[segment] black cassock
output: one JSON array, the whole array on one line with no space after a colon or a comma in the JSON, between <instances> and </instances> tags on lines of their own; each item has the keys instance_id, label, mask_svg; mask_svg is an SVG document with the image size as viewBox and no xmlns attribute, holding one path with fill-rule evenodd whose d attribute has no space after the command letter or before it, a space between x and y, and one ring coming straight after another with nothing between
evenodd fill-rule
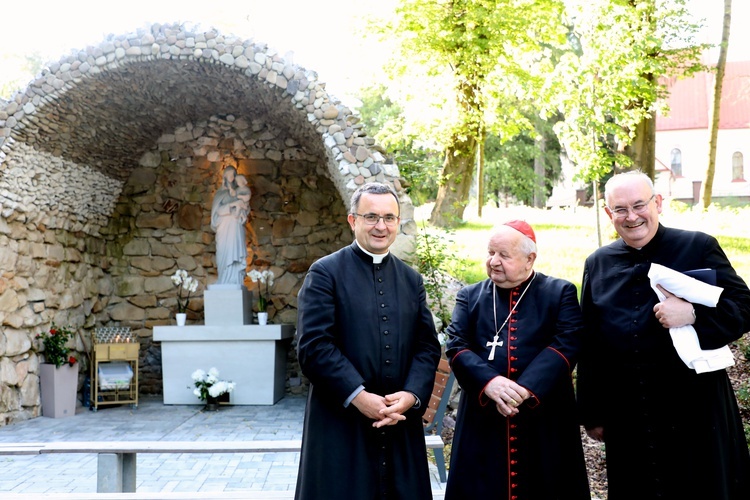
<instances>
[{"instance_id":1,"label":"black cassock","mask_svg":"<svg viewBox=\"0 0 750 500\"><path fill-rule=\"evenodd\" d=\"M577 358L583 325L575 286L571 283L535 272L536 276L513 289L498 289L490 279L463 289L459 292L450 327L447 353L458 382L463 389L452 448L450 469L445 500L491 499L526 500L589 500L590 496L577 416L571 374ZM520 413L510 418L502 416L483 391L487 384L498 375L513 379L534 394L519 407ZM487 345L510 313L510 319L498 336L504 345L495 348L494 361L488 361L490 350ZM493 318L493 287L497 295L497 327Z\"/></svg>"},{"instance_id":2,"label":"black cassock","mask_svg":"<svg viewBox=\"0 0 750 500\"><path fill-rule=\"evenodd\" d=\"M396 257L389 255L378 265L355 244L321 259L312 265L299 294L298 335L298 356L303 373L311 382L306 409L296 499L303 500L432 499L431 490L421 417L430 398L440 351L421 276ZM345 408L344 403L361 384L369 392L384 395L404 390L414 393L422 402L421 407L405 412L406 420L377 430L352 404Z\"/></svg>"},{"instance_id":3,"label":"black cassock","mask_svg":"<svg viewBox=\"0 0 750 500\"><path fill-rule=\"evenodd\" d=\"M654 237L641 251L630 247L620 240L599 249L586 260L581 299L586 331L578 371L578 397L586 427L603 426L606 446L609 500L654 499L750 500L750 458L735 397L725 370L697 374L680 360L673 346L669 332L656 320L653 308L659 300L650 287L648 273L651 263L657 263L681 272L708 268L716 270L717 285L724 288L716 309L694 304L697 318L694 327L703 349L715 349L739 338L750 329L750 291L734 270L715 238L704 233L666 228L660 225Z\"/></svg>"}]
</instances>

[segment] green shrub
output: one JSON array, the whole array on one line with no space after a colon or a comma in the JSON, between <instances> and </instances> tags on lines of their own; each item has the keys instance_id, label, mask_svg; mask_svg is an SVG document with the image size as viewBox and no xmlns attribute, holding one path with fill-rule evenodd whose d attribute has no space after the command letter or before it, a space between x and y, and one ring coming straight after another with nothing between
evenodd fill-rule
<instances>
[{"instance_id":1,"label":"green shrub","mask_svg":"<svg viewBox=\"0 0 750 500\"><path fill-rule=\"evenodd\" d=\"M423 276L426 293L432 310L442 323L441 332L450 324L451 312L446 300L444 287L448 270L448 245L453 243L448 232L435 228L429 227L423 223L416 240L416 253L418 270Z\"/></svg>"}]
</instances>

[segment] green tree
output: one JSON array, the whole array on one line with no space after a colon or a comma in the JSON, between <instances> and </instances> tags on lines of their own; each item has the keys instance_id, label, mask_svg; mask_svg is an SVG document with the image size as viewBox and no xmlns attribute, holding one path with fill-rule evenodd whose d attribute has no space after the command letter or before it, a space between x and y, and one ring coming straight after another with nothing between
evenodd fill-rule
<instances>
[{"instance_id":1,"label":"green tree","mask_svg":"<svg viewBox=\"0 0 750 500\"><path fill-rule=\"evenodd\" d=\"M387 70L395 83L388 92L403 109L403 128L444 152L436 201L430 221L437 226L451 226L460 221L466 206L478 150L487 136L514 137L522 131L532 131L538 122L528 109L539 108L543 117L562 116L554 130L577 169L577 177L586 181L600 178L616 166L623 169L636 165L649 173L654 165L655 114L667 92L664 79L686 75L702 67L697 62L703 47L693 40L698 27L690 23L684 0L564 0L500 0L402 0L387 33L399 41L396 59ZM548 169L542 160L548 137L535 134L536 148L534 206L542 206Z\"/></svg>"},{"instance_id":2,"label":"green tree","mask_svg":"<svg viewBox=\"0 0 750 500\"><path fill-rule=\"evenodd\" d=\"M486 155L485 184L489 199L495 202L499 208L502 204L509 205L511 201L531 206L535 205L540 189L545 200L551 192L554 181L559 178L561 169L560 154L560 146L552 130L552 124L540 121L538 129L533 132L522 132L511 140L503 142L495 135L489 136L485 144ZM540 141L545 143L544 149L539 148ZM541 175L537 170L541 167Z\"/></svg>"},{"instance_id":3,"label":"green tree","mask_svg":"<svg viewBox=\"0 0 750 500\"><path fill-rule=\"evenodd\" d=\"M427 133L444 153L436 202L430 219L433 224L444 227L456 225L462 218L468 199L478 147L487 131L510 136L531 125L516 108L518 89L534 87L538 82L527 70L533 60L546 59L549 55L542 49L545 43L561 44L565 37L559 19L563 4L554 0L537 1L489 0L402 0L387 33L389 37L398 37L400 49L390 68L391 75L407 82L402 91L400 102L417 101L424 104L417 106L421 112L406 113L406 125Z\"/></svg>"},{"instance_id":4,"label":"green tree","mask_svg":"<svg viewBox=\"0 0 750 500\"><path fill-rule=\"evenodd\" d=\"M694 37L698 27L690 23L684 0L568 0L568 13L571 26L571 50L564 54L554 71L551 86L560 90L552 96L553 109L566 117L556 125L556 131L569 156L578 168L578 177L588 181L600 178L615 167L628 168L634 165L653 175L655 156L655 114L667 92L663 78L690 74L700 68L699 56L704 47L695 43Z\"/></svg>"},{"instance_id":5,"label":"green tree","mask_svg":"<svg viewBox=\"0 0 750 500\"><path fill-rule=\"evenodd\" d=\"M437 177L441 162L441 153L425 144L418 145L415 137L407 134L404 124L404 116L401 106L388 97L386 87L380 83L360 90L360 99L362 103L358 110L366 129L384 149L381 151L388 159L398 165L404 187L416 206L436 198L438 188Z\"/></svg>"}]
</instances>

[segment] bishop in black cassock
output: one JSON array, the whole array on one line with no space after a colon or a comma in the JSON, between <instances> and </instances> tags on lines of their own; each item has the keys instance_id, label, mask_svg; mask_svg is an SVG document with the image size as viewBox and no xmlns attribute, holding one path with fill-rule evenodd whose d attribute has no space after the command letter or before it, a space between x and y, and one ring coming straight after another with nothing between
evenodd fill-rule
<instances>
[{"instance_id":1,"label":"bishop in black cassock","mask_svg":"<svg viewBox=\"0 0 750 500\"><path fill-rule=\"evenodd\" d=\"M522 251L519 241L526 237L531 244L535 234L526 223L511 220L512 229L501 226L490 241L487 265L490 279L465 288L459 292L450 327L447 354L462 391L453 443L445 500L490 499L525 500L589 500L590 496L577 416L571 374L576 362L582 328L582 320L575 286L569 282L547 276L532 269L536 253L535 244ZM510 406L499 406L488 391L496 377L508 380L509 395L501 391L501 398ZM513 251L518 252L523 265L513 269Z\"/></svg>"}]
</instances>

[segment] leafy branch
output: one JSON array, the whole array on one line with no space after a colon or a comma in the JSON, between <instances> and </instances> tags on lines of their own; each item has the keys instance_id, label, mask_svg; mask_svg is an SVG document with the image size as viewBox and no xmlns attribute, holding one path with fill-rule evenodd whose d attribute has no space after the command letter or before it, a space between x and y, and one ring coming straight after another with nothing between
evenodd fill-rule
<instances>
[{"instance_id":1,"label":"leafy branch","mask_svg":"<svg viewBox=\"0 0 750 500\"><path fill-rule=\"evenodd\" d=\"M438 329L441 334L451 322L451 313L447 304L445 290L447 270L448 251L448 244L452 241L444 236L428 230L424 222L416 240L416 251L418 271L424 276L424 284L427 296L437 317L442 323Z\"/></svg>"}]
</instances>

